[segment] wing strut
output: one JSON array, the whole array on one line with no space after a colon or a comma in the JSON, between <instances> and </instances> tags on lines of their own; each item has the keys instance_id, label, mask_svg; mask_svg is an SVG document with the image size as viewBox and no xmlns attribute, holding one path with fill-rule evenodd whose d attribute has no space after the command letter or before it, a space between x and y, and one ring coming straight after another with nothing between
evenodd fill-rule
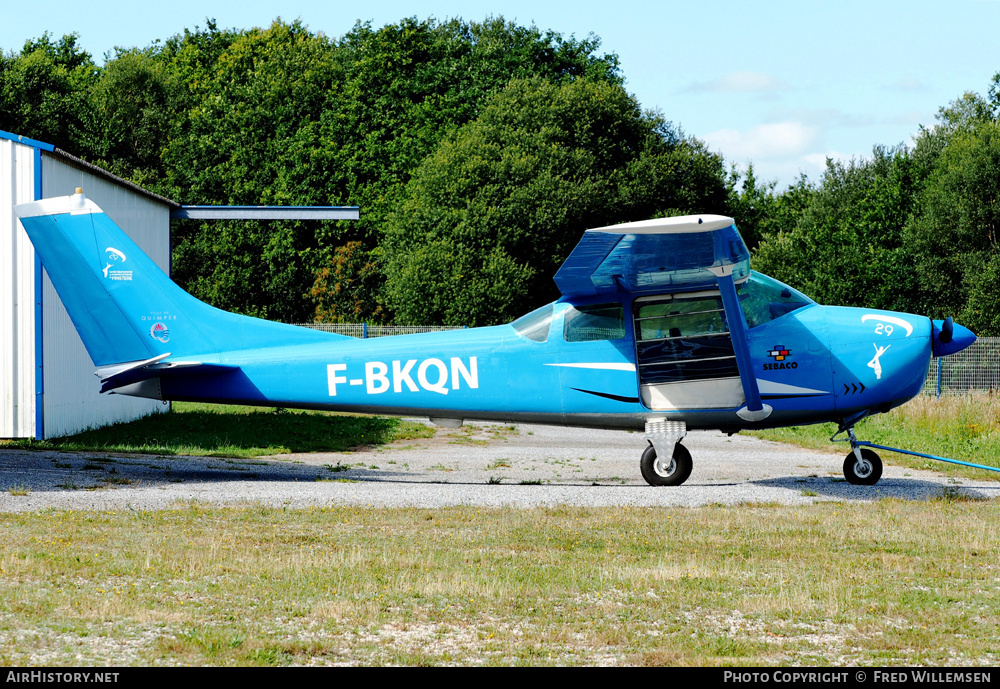
<instances>
[{"instance_id":1,"label":"wing strut","mask_svg":"<svg viewBox=\"0 0 1000 689\"><path fill-rule=\"evenodd\" d=\"M759 421L768 417L772 411L772 407L762 403L756 377L753 371L749 345L747 322L739 302L732 274L733 264L708 268L716 277L722 299L746 402L745 406L736 412L738 416L747 421Z\"/></svg>"}]
</instances>

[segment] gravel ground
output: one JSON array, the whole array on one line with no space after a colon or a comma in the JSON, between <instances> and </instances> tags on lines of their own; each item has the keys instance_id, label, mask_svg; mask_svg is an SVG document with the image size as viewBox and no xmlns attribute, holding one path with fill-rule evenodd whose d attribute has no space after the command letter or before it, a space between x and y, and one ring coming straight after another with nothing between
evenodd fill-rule
<instances>
[{"instance_id":1,"label":"gravel ground","mask_svg":"<svg viewBox=\"0 0 1000 689\"><path fill-rule=\"evenodd\" d=\"M891 453L884 453L885 471L877 487L850 486L840 472L847 446L833 444L828 454L738 435L729 437L716 432L691 432L684 441L694 459L694 472L682 487L649 487L640 477L638 460L645 443L640 433L523 425L515 427L481 424L456 430L439 429L435 438L352 452L279 455L251 460L13 450L0 448L0 512L57 509L161 509L192 501L207 504L265 504L277 506L346 505L437 507L452 505L507 506L688 506L749 503L806 504L819 501L861 501L890 497L921 501L952 489L985 498L1000 497L1000 482L948 478L933 472L893 467Z\"/></svg>"}]
</instances>

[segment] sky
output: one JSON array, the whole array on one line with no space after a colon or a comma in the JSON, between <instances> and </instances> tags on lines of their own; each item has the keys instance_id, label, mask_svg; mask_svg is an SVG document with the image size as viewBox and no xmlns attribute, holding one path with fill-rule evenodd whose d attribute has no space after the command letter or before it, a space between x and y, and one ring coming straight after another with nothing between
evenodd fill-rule
<instances>
[{"instance_id":1,"label":"sky","mask_svg":"<svg viewBox=\"0 0 1000 689\"><path fill-rule=\"evenodd\" d=\"M1000 71L1000 0L873 0L736 2L727 0L637 2L633 0L497 0L487 3L423 0L370 0L360 3L331 0L284 0L280 3L251 0L176 0L151 4L120 1L74 3L37 0L5 13L0 26L0 50L18 52L27 39L78 32L80 45L100 63L117 47L144 47L215 19L220 28L267 27L276 18L300 21L313 31L339 38L359 20L377 27L408 17L481 21L489 15L583 39L592 33L601 39L601 52L618 54L626 88L645 109L655 111L724 156L726 162L743 169L752 162L758 177L776 182L780 191L803 174L817 182L829 157L840 160L867 158L875 145L910 144L921 126L933 126L938 109L970 90L985 95L994 74Z\"/></svg>"}]
</instances>

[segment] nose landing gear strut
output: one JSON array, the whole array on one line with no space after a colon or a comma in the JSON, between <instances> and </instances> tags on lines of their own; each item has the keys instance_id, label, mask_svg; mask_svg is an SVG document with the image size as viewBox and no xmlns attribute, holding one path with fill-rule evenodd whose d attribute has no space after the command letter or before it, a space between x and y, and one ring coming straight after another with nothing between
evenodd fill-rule
<instances>
[{"instance_id":1,"label":"nose landing gear strut","mask_svg":"<svg viewBox=\"0 0 1000 689\"><path fill-rule=\"evenodd\" d=\"M841 430L830 439L834 442L849 441L853 450L846 456L843 467L844 476L848 483L855 485L874 485L880 480L883 470L882 460L877 453L865 446L869 444L857 440L852 427L845 429L849 438L835 438Z\"/></svg>"},{"instance_id":2,"label":"nose landing gear strut","mask_svg":"<svg viewBox=\"0 0 1000 689\"><path fill-rule=\"evenodd\" d=\"M843 470L846 480L853 485L875 485L881 477L883 468L882 462L878 454L869 448L874 448L954 464L996 472L1000 472L1000 468L956 460L929 454L910 451L857 440L852 427L841 427L830 439L833 442L850 442L852 450L845 459ZM836 437L845 431L848 437L844 438Z\"/></svg>"}]
</instances>

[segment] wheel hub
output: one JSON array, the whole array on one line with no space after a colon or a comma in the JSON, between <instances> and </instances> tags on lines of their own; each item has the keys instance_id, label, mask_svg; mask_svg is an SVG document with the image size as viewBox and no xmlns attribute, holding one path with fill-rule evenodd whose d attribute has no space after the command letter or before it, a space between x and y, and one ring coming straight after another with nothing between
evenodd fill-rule
<instances>
[{"instance_id":1,"label":"wheel hub","mask_svg":"<svg viewBox=\"0 0 1000 689\"><path fill-rule=\"evenodd\" d=\"M866 478L872 474L873 464L866 459L862 458L861 460L855 462L854 469L855 474L860 478Z\"/></svg>"},{"instance_id":2,"label":"wheel hub","mask_svg":"<svg viewBox=\"0 0 1000 689\"><path fill-rule=\"evenodd\" d=\"M654 463L654 470L659 476L668 477L672 475L676 470L676 461L672 456L667 459L662 459L658 456Z\"/></svg>"}]
</instances>

